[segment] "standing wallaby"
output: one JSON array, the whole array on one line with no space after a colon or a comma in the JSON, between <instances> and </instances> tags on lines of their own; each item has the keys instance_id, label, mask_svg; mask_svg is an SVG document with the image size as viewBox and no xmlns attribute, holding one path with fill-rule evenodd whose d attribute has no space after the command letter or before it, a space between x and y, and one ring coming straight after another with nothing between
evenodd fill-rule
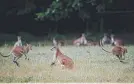
<instances>
[{"instance_id":1,"label":"standing wallaby","mask_svg":"<svg viewBox=\"0 0 134 84\"><path fill-rule=\"evenodd\" d=\"M54 65L57 60L60 64L61 64L62 68L73 69L74 67L74 63L72 59L62 53L59 48L58 45L56 45L50 50L54 51L52 50L56 51L54 52L53 61L51 65ZM55 42L57 41L52 41ZM53 38L53 40L54 40L54 39Z\"/></svg>"}]
</instances>

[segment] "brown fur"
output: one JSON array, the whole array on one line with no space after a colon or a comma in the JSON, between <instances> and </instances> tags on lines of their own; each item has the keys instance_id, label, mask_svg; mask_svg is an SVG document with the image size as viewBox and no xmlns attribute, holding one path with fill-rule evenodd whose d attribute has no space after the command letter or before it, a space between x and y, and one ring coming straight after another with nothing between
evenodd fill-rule
<instances>
[{"instance_id":1,"label":"brown fur","mask_svg":"<svg viewBox=\"0 0 134 84\"><path fill-rule=\"evenodd\" d=\"M14 63L18 66L19 66L19 63L17 61L18 59L24 55L25 55L25 59L27 59L27 58L26 54L30 51L28 50L32 50L32 46L29 44L25 44L27 45L20 47L22 46L19 46L15 47L15 48L12 52L12 53L6 56L1 53L0 54L0 55L4 57L8 57L12 54L14 59L13 60ZM28 60L29 60L29 59L28 58Z\"/></svg>"},{"instance_id":2,"label":"brown fur","mask_svg":"<svg viewBox=\"0 0 134 84\"><path fill-rule=\"evenodd\" d=\"M123 40L119 38L115 38L115 35L112 34L111 37L111 41L112 45L117 46L124 46L124 41Z\"/></svg>"},{"instance_id":3,"label":"brown fur","mask_svg":"<svg viewBox=\"0 0 134 84\"><path fill-rule=\"evenodd\" d=\"M81 37L77 39L73 40L73 45L77 45L78 46L83 45L87 45L87 40L84 33L82 33Z\"/></svg>"},{"instance_id":4,"label":"brown fur","mask_svg":"<svg viewBox=\"0 0 134 84\"><path fill-rule=\"evenodd\" d=\"M66 69L73 69L74 67L74 63L72 59L62 53L61 52L58 47L57 49L56 47L56 59L61 63L59 64L63 65L62 69L64 67Z\"/></svg>"},{"instance_id":5,"label":"brown fur","mask_svg":"<svg viewBox=\"0 0 134 84\"><path fill-rule=\"evenodd\" d=\"M117 46L124 46L124 42L120 39L116 39L114 42L114 45Z\"/></svg>"},{"instance_id":6,"label":"brown fur","mask_svg":"<svg viewBox=\"0 0 134 84\"><path fill-rule=\"evenodd\" d=\"M121 61L122 56L125 56L126 52L127 54L127 49L123 47L119 46L115 46L112 50L113 55L117 56Z\"/></svg>"},{"instance_id":7,"label":"brown fur","mask_svg":"<svg viewBox=\"0 0 134 84\"><path fill-rule=\"evenodd\" d=\"M58 43L58 45L63 46L65 45L65 41L61 40L59 40Z\"/></svg>"},{"instance_id":8,"label":"brown fur","mask_svg":"<svg viewBox=\"0 0 134 84\"><path fill-rule=\"evenodd\" d=\"M122 57L123 55L125 60L125 55L127 52L127 48L124 48L124 46L114 46L112 49L112 51L109 51L105 50L100 44L100 46L102 49L103 50L106 52L111 53L116 56L117 56L121 63L122 61Z\"/></svg>"},{"instance_id":9,"label":"brown fur","mask_svg":"<svg viewBox=\"0 0 134 84\"><path fill-rule=\"evenodd\" d=\"M23 47L17 46L13 51L13 52L15 55L16 56L21 56L24 55L20 53L22 53L27 54L31 49L32 51L32 46L29 44L24 45Z\"/></svg>"}]
</instances>

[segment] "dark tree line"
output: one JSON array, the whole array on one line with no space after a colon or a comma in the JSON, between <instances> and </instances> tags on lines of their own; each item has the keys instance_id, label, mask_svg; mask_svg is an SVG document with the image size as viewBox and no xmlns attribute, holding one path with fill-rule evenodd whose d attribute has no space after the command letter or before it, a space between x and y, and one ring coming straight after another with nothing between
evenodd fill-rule
<instances>
[{"instance_id":1,"label":"dark tree line","mask_svg":"<svg viewBox=\"0 0 134 84\"><path fill-rule=\"evenodd\" d=\"M127 11L121 10L119 5L123 5L121 6L124 7L125 1L126 0L119 1L115 0L11 0L4 0L2 1L0 9L1 7L0 13L7 16L13 15L17 15L18 16L27 14L32 13L32 15L36 15L33 18L35 17L35 20L40 21L49 20L55 23L55 31L56 33L59 27L59 23L64 20L66 20L72 18L72 16L76 16L81 19L81 21L86 25L82 27L86 27L84 31L87 32L92 30L93 31L104 32L104 17L108 14L118 13L122 13L126 12L127 13L131 13L131 11ZM119 8L120 11L116 10ZM132 0L128 1L131 2ZM124 4L121 4L123 2ZM118 5L117 3L118 1ZM130 8L132 8L131 6ZM119 3L120 1L120 4ZM51 32L51 29L50 30Z\"/></svg>"}]
</instances>

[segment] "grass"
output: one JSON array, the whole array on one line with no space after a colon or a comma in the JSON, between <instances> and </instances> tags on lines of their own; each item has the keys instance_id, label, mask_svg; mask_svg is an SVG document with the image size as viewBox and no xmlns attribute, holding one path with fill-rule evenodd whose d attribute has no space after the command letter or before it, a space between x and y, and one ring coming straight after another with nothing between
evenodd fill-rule
<instances>
[{"instance_id":1,"label":"grass","mask_svg":"<svg viewBox=\"0 0 134 84\"><path fill-rule=\"evenodd\" d=\"M37 47L33 46L33 50L29 52L28 56L30 59L29 61L24 59L26 58L24 57L21 58L17 61L20 63L20 67L17 67L12 61L12 56L7 58L1 57L0 58L0 67L1 65L0 72L0 82L3 83L38 83L45 83L47 82L54 83L52 82L57 83L62 82L60 83L67 82L76 82L74 83L83 82L102 82L119 83L123 82L124 83L129 82L134 82L134 55L133 57L134 51L133 53L134 46L127 46L128 50L128 54L127 52L126 57L125 63L121 63L116 57L109 53L104 52L106 51L101 50L101 48L97 46L96 47L92 46L90 47L84 46L78 47L72 46L68 46L62 47L60 48L63 53L68 56L72 58L75 63L75 67L76 71L74 72L66 70L62 70L60 66L49 67L52 59L53 53L50 49L52 46ZM9 52L9 48L5 48L4 51L2 51L4 54L8 54ZM110 47L106 47L104 48L109 50L112 48ZM1 47L0 50L2 50L3 47ZM87 53L88 50L91 53Z\"/></svg>"}]
</instances>

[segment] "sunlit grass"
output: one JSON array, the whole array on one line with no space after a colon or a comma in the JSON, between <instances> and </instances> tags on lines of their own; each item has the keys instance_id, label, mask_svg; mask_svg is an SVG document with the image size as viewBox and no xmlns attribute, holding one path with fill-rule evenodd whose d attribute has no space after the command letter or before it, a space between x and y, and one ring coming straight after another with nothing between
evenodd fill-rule
<instances>
[{"instance_id":1,"label":"sunlit grass","mask_svg":"<svg viewBox=\"0 0 134 84\"><path fill-rule=\"evenodd\" d=\"M60 66L59 65L52 67L50 67L51 60L53 55L53 52L49 50L52 46L37 47L33 46L33 50L29 52L28 56L30 59L29 61L24 59L26 58L24 57L21 58L17 61L20 63L20 67L17 67L12 61L12 56L7 58L1 57L0 58L0 82L12 83L16 82L23 83L33 82L33 83L37 82L41 83L42 82L55 82L53 83L60 82L113 82L134 82L134 54L133 49L134 51L134 46L130 46L126 48L128 48L128 52L126 55L126 59L124 64L120 62L119 61L116 57L109 53L104 52L106 51L101 50L101 48L96 46L97 47L82 47L68 46L62 47L60 48L62 52L66 55L70 57L74 60L75 66L76 71L74 72L75 71L62 70ZM2 52L6 55L7 54L9 53L9 48L5 48ZM111 50L111 47L105 47L105 49ZM3 47L1 47L0 49L1 51ZM88 50L91 53L87 53Z\"/></svg>"}]
</instances>

